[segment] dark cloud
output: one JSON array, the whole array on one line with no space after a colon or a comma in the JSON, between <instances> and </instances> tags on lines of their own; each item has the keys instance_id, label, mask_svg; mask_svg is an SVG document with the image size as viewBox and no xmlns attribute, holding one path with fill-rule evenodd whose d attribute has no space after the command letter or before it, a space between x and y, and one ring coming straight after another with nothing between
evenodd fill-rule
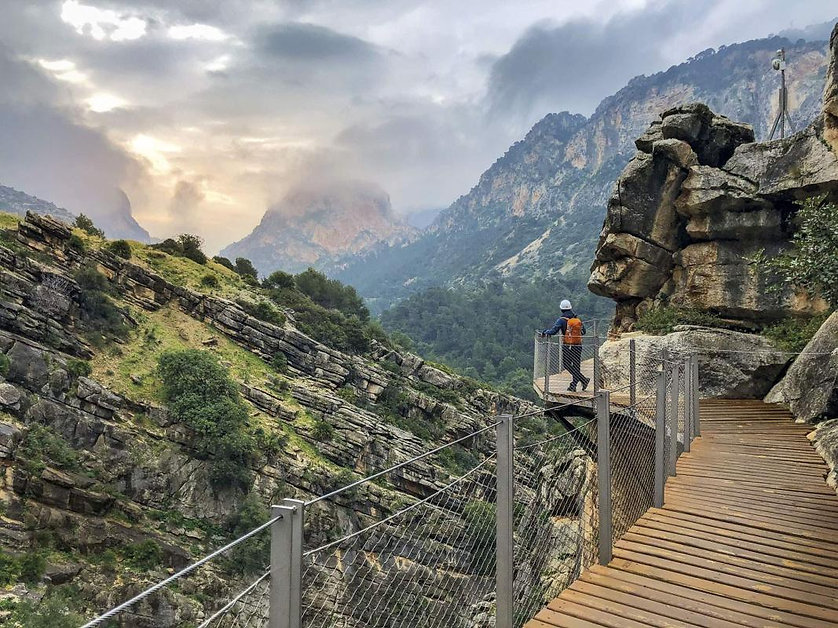
<instances>
[{"instance_id":1,"label":"dark cloud","mask_svg":"<svg viewBox=\"0 0 838 628\"><path fill-rule=\"evenodd\" d=\"M255 38L257 52L273 57L294 60L309 60L345 63L351 63L372 58L378 54L375 47L361 39L340 33L325 27L302 23L284 23L259 32Z\"/></svg>"},{"instance_id":2,"label":"dark cloud","mask_svg":"<svg viewBox=\"0 0 838 628\"><path fill-rule=\"evenodd\" d=\"M122 191L122 187L143 177L143 169L137 162L111 143L103 134L76 121L72 107L58 105L63 101L62 90L27 63L14 59L7 50L0 48L0 64L4 85L3 95L0 99L0 127L2 134L0 145L0 182L53 202L75 213L87 213L102 226L125 225L130 216L130 204ZM132 235L126 232L112 232L116 235ZM141 237L139 232L132 237Z\"/></svg>"},{"instance_id":3,"label":"dark cloud","mask_svg":"<svg viewBox=\"0 0 838 628\"><path fill-rule=\"evenodd\" d=\"M534 25L519 39L508 53L497 60L492 67L489 82L489 97L495 111L499 113L514 113L528 118L534 110L544 113L561 109L589 114L603 98L637 74L660 70L667 66L661 51L663 40L706 10L706 3L676 3L672 2L617 16L604 24L591 20L576 20L557 26L545 23Z\"/></svg>"}]
</instances>

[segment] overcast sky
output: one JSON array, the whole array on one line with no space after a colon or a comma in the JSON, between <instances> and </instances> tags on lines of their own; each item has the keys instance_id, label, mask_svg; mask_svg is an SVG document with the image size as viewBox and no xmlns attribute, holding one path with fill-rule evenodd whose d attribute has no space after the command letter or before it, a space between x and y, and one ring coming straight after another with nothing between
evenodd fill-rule
<instances>
[{"instance_id":1,"label":"overcast sky","mask_svg":"<svg viewBox=\"0 0 838 628\"><path fill-rule=\"evenodd\" d=\"M0 183L23 189L76 211L113 202L115 188L125 189L133 204L135 217L155 236L162 237L188 230L204 236L212 252L251 231L267 207L296 182L348 177L373 181L389 192L396 210L403 213L446 205L475 184L480 173L544 114L565 109L589 115L599 101L637 74L662 70L708 47L732 43L831 19L838 13L835 0L572 0L495 1L485 0L223 0L4 0L0 25Z\"/></svg>"}]
</instances>

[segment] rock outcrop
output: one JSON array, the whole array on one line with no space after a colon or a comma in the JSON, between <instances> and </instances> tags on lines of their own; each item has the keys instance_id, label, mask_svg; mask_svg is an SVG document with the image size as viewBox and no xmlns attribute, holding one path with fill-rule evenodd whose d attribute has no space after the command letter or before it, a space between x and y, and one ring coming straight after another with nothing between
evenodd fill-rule
<instances>
[{"instance_id":1,"label":"rock outcrop","mask_svg":"<svg viewBox=\"0 0 838 628\"><path fill-rule=\"evenodd\" d=\"M787 406L798 420L810 422L838 417L838 311L828 318L795 361L783 378L764 399L769 403L781 403Z\"/></svg>"},{"instance_id":2,"label":"rock outcrop","mask_svg":"<svg viewBox=\"0 0 838 628\"><path fill-rule=\"evenodd\" d=\"M682 326L666 336L626 335L618 340L610 340L603 345L600 352L605 388L620 389L628 385L629 361L629 341L635 339L637 372L645 374L655 369L662 351L666 350L673 356L680 355L697 354L700 374L700 395L707 397L732 398L762 398L785 369L791 357L776 350L766 339L756 335L720 329L688 326ZM651 379L644 374L644 380Z\"/></svg>"},{"instance_id":3,"label":"rock outcrop","mask_svg":"<svg viewBox=\"0 0 838 628\"><path fill-rule=\"evenodd\" d=\"M829 44L830 48L830 60L828 65L826 82L823 99L824 103L824 137L834 152L838 153L838 24L832 32Z\"/></svg>"},{"instance_id":4,"label":"rock outcrop","mask_svg":"<svg viewBox=\"0 0 838 628\"><path fill-rule=\"evenodd\" d=\"M756 328L791 315L808 315L826 311L826 304L787 286L771 286L776 280L755 262L759 255L775 255L783 251L792 233L795 203L814 194L838 195L838 159L823 139L822 121L787 139L756 144L750 127L714 114L706 105L695 103L667 110L636 143L638 151L616 183L608 208L588 286L591 291L617 301L615 331L631 330L640 315L654 307L664 305L710 312L742 328Z\"/></svg>"}]
</instances>

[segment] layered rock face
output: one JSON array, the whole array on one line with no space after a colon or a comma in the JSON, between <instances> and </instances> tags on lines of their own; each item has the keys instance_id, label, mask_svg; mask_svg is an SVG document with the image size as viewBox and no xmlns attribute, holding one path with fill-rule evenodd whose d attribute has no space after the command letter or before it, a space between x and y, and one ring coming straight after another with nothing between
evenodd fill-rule
<instances>
[{"instance_id":1,"label":"layered rock face","mask_svg":"<svg viewBox=\"0 0 838 628\"><path fill-rule=\"evenodd\" d=\"M813 194L838 194L838 159L823 138L823 123L819 122L788 139L755 144L752 128L713 113L706 105L695 103L669 109L636 142L638 151L616 182L608 208L588 286L595 293L617 301L616 331L631 330L638 317L654 306L669 304L679 307L708 311L749 329L795 314L812 314L825 311L827 304L790 289L768 290L774 279L754 262L760 254L775 255L783 250L792 232L795 203Z\"/></svg>"}]
</instances>

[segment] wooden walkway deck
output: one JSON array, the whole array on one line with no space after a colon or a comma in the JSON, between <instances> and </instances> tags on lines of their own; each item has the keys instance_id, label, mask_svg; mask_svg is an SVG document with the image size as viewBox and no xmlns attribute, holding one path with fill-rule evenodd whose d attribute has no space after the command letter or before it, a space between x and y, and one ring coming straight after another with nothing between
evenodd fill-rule
<instances>
[{"instance_id":1,"label":"wooden walkway deck","mask_svg":"<svg viewBox=\"0 0 838 628\"><path fill-rule=\"evenodd\" d=\"M577 385L577 392L568 391L568 387L572 380L571 374L564 370L560 373L548 376L549 394L545 394L545 377L534 378L533 387L539 397L545 401L548 406L572 403L581 407L592 409L594 396L593 389L594 365L592 359L581 362L580 369L582 375L591 380L587 390L583 391L581 385ZM630 403L630 396L625 390L611 393L611 407L627 407Z\"/></svg>"},{"instance_id":2,"label":"wooden walkway deck","mask_svg":"<svg viewBox=\"0 0 838 628\"><path fill-rule=\"evenodd\" d=\"M712 401L701 402L701 437L693 442L691 452L682 455L677 464L677 475L666 483L665 508L648 510L614 547L614 558L608 566L593 566L527 624L525 628L672 627L772 627L825 628L838 626L838 497L825 483L826 466L805 437L812 427L794 423L787 410L753 401Z\"/></svg>"}]
</instances>

